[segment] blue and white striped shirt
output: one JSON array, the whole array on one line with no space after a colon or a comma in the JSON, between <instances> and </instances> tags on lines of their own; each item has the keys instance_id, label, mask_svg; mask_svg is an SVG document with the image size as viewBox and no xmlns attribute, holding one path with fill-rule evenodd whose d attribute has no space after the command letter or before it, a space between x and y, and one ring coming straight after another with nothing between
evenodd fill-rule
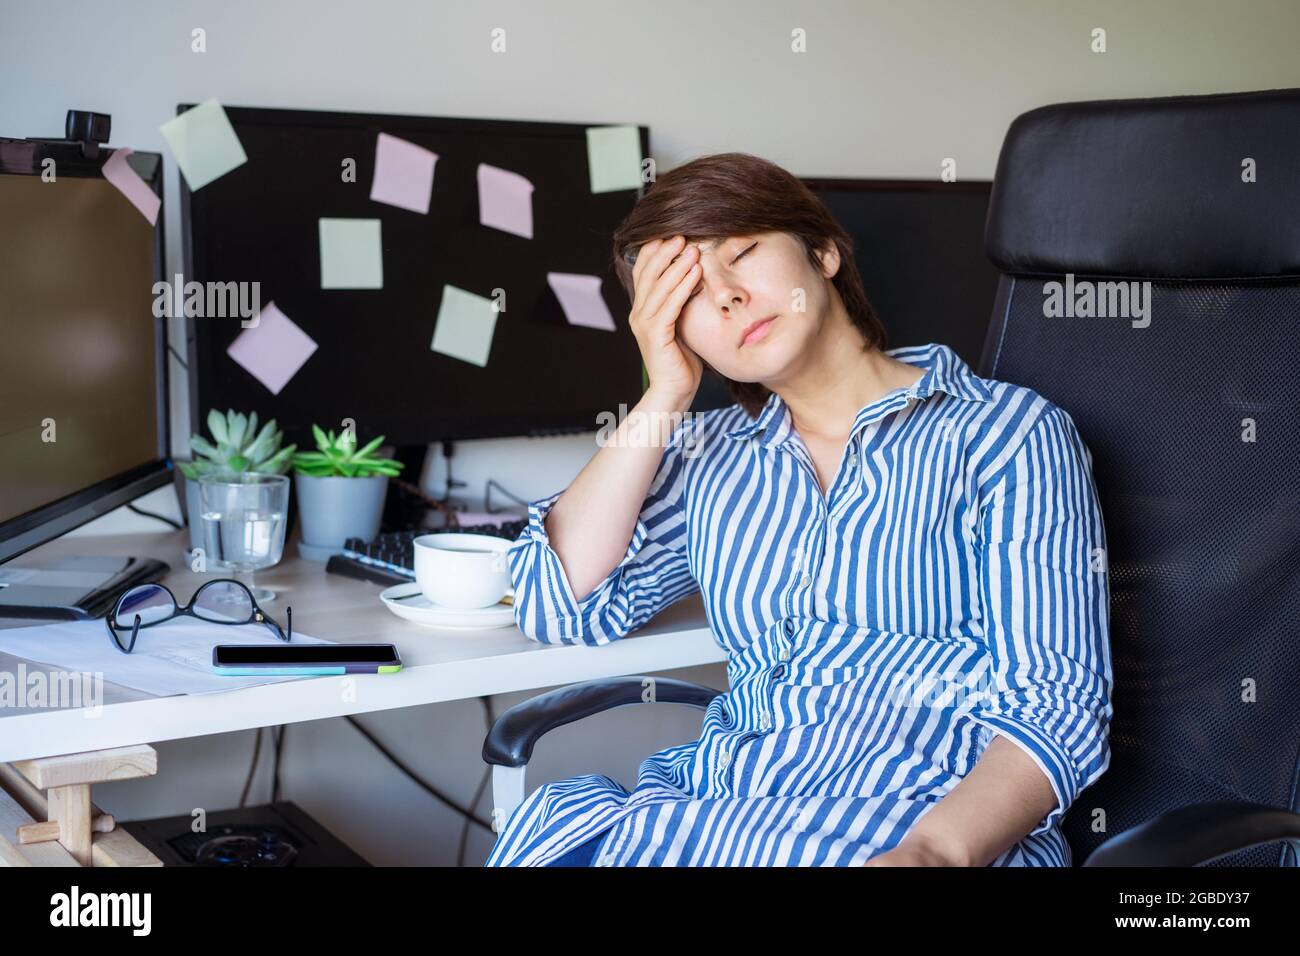
<instances>
[{"instance_id":1,"label":"blue and white striped shirt","mask_svg":"<svg viewBox=\"0 0 1300 956\"><path fill-rule=\"evenodd\" d=\"M753 420L737 405L685 420L666 447L624 559L588 597L578 601L546 536L543 519L558 494L532 504L527 529L508 551L521 630L537 642L602 644L624 637L669 604L699 589L712 631L728 655L729 690L705 709L700 739L653 754L642 763L632 793L607 776L591 774L545 784L527 796L505 824L486 865L541 865L598 836L597 865L856 865L892 847L972 769L995 733L1016 743L1050 779L1058 804L1027 836L992 862L994 866L1069 865L1072 857L1058 825L1065 810L1109 765L1112 676L1104 528L1088 451L1069 414L1029 388L979 377L945 344L892 349L887 354L927 371L916 384L890 392L859 411L829 493L823 495L812 460L776 394Z\"/></svg>"}]
</instances>

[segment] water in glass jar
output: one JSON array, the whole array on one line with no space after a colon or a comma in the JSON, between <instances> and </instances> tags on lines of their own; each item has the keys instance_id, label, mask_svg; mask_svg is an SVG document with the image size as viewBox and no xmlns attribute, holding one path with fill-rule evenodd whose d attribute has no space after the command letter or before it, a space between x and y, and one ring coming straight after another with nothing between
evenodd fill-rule
<instances>
[{"instance_id":1,"label":"water in glass jar","mask_svg":"<svg viewBox=\"0 0 1300 956\"><path fill-rule=\"evenodd\" d=\"M249 571L268 567L279 562L282 555L284 535L282 527L285 516L283 512L263 512L251 510L232 510L224 512L208 512L202 514L203 544L209 561L238 570Z\"/></svg>"}]
</instances>

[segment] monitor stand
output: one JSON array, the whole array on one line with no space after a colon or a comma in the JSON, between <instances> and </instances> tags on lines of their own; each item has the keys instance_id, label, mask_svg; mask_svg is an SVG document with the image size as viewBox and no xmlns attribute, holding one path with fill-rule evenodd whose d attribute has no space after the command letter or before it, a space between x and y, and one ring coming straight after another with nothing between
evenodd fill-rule
<instances>
[{"instance_id":1,"label":"monitor stand","mask_svg":"<svg viewBox=\"0 0 1300 956\"><path fill-rule=\"evenodd\" d=\"M160 580L171 568L157 559L125 556L72 556L18 559L0 566L0 618L84 620L104 615L125 588L138 584Z\"/></svg>"}]
</instances>

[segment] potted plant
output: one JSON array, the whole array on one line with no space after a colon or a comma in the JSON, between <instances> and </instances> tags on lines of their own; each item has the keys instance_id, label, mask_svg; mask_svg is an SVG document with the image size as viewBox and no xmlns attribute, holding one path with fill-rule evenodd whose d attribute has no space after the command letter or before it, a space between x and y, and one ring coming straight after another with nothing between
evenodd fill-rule
<instances>
[{"instance_id":1,"label":"potted plant","mask_svg":"<svg viewBox=\"0 0 1300 956\"><path fill-rule=\"evenodd\" d=\"M358 450L354 432L347 428L337 436L313 424L312 429L318 449L294 454L292 461L301 527L299 554L311 560L326 560L331 554L339 553L348 538L357 537L370 542L379 532L389 477L398 475L405 464L394 460L377 457L373 454L385 439L380 435Z\"/></svg>"},{"instance_id":2,"label":"potted plant","mask_svg":"<svg viewBox=\"0 0 1300 956\"><path fill-rule=\"evenodd\" d=\"M201 547L201 524L198 518L199 510L198 479L204 475L220 473L239 473L286 474L297 447L295 443L281 448L283 436L274 419L269 421L258 432L258 417L256 411L247 415L229 410L224 414L212 408L207 417L207 427L213 438L210 442L200 434L191 436L189 444L196 456L191 462L176 461L179 473L184 477L184 494L182 498L190 531L190 550Z\"/></svg>"}]
</instances>

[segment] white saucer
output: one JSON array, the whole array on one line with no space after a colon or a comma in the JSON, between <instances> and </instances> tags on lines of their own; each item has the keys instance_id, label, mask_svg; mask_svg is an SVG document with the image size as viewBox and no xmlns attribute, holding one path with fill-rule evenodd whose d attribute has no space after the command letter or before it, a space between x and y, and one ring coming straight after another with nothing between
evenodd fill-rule
<instances>
[{"instance_id":1,"label":"white saucer","mask_svg":"<svg viewBox=\"0 0 1300 956\"><path fill-rule=\"evenodd\" d=\"M389 610L400 617L425 626L447 629L470 630L511 626L515 624L514 606L500 603L481 609L451 609L434 604L422 594L418 583L412 582L390 587L381 592L380 597Z\"/></svg>"}]
</instances>

